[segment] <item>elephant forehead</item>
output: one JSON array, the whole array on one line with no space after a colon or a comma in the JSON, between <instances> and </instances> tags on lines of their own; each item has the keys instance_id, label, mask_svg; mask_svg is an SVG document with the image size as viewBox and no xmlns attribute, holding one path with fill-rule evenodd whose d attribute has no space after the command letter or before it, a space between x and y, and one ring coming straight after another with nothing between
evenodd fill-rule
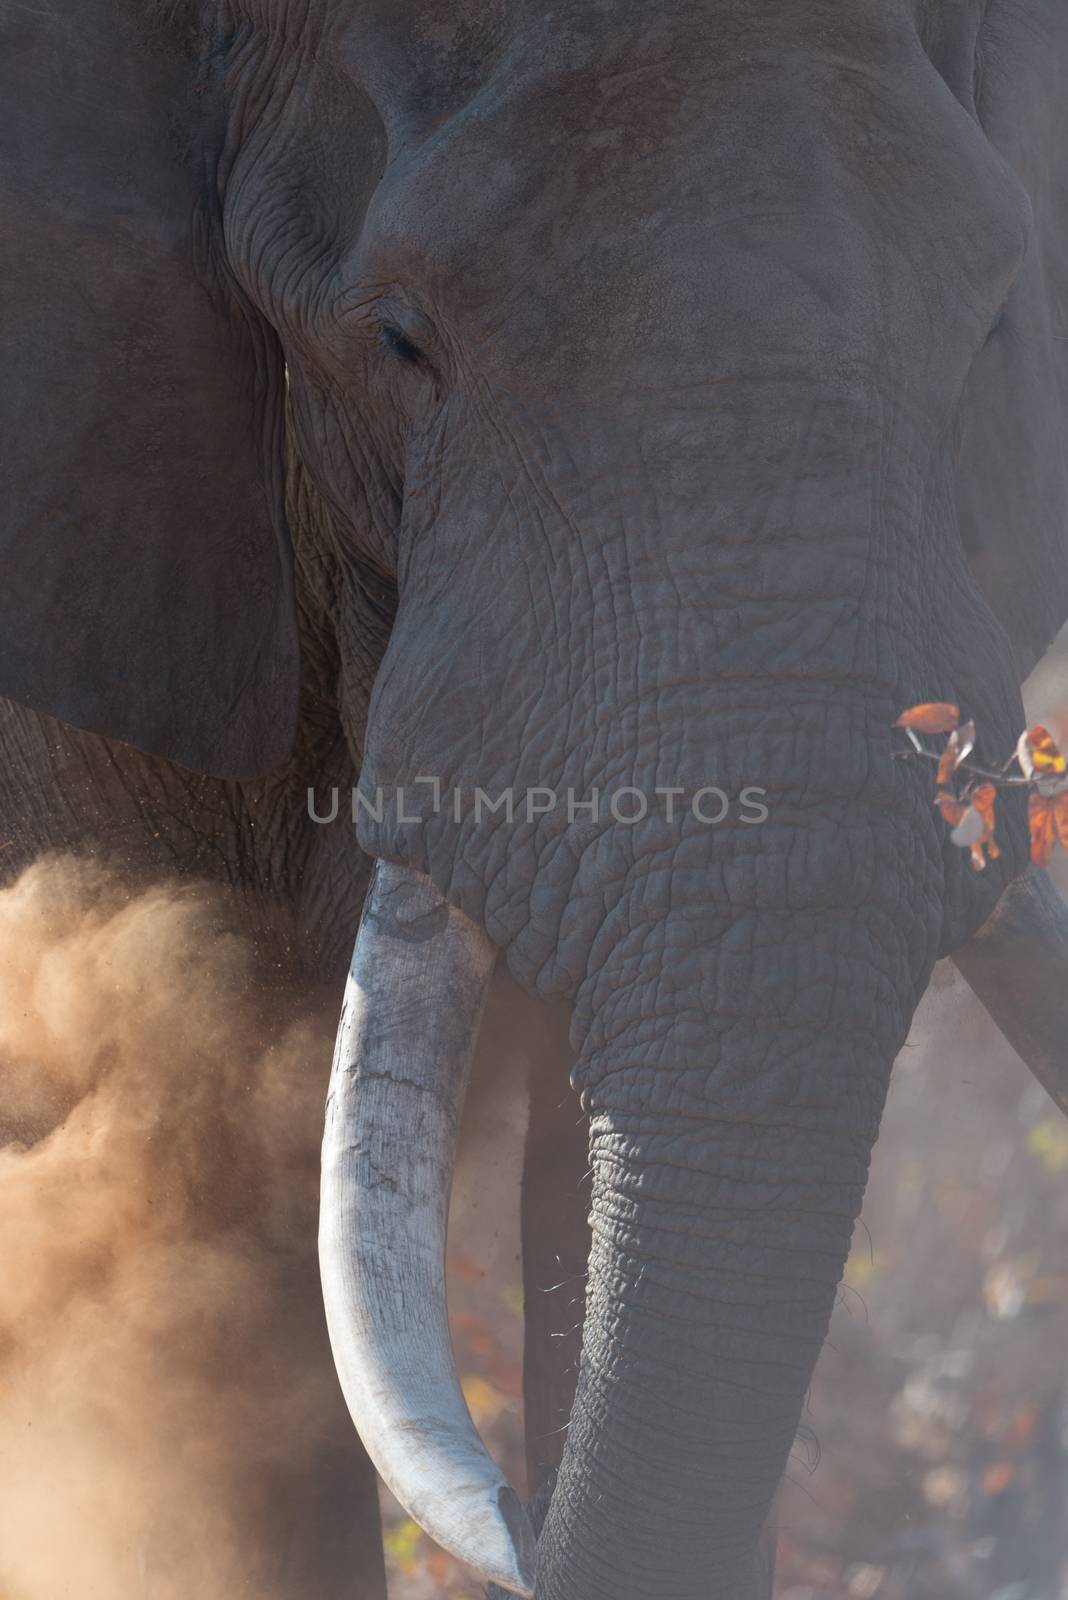
<instances>
[{"instance_id":1,"label":"elephant forehead","mask_svg":"<svg viewBox=\"0 0 1068 1600\"><path fill-rule=\"evenodd\" d=\"M926 358L932 327L954 338L953 318L984 327L1017 269L1027 237L1026 205L914 41L894 73L846 48L824 49L807 37L762 50L718 48L699 30L665 32L661 21L641 52L618 43L567 67L523 47L449 121L395 155L370 207L361 254L374 279L402 283L463 336L483 334L507 362L545 347L545 329L555 329L554 360L597 358L601 382L615 360L630 373L635 356L648 347L672 362L707 361L715 345L728 357L732 328L750 360L766 350L811 356L813 341L863 356L878 329L893 326L895 347Z\"/></svg>"},{"instance_id":2,"label":"elephant forehead","mask_svg":"<svg viewBox=\"0 0 1068 1600\"><path fill-rule=\"evenodd\" d=\"M708 375L711 355L732 373L741 354L758 369L760 352L868 360L888 346L926 367L930 337L946 337L965 365L1014 277L1028 233L1026 201L925 54L909 6L862 0L844 9L837 0L668 0L656 7L563 0L537 8L507 0L468 0L454 9L430 0L307 3L322 25L304 24L289 50L243 48L234 69L245 129L227 188L228 237L242 277L285 325L307 320L309 296L321 338L386 284L439 325L451 346L498 376L526 369L547 382L631 383L639 361L657 383L658 362L686 382ZM240 0L244 6L279 10L279 0Z\"/></svg>"}]
</instances>

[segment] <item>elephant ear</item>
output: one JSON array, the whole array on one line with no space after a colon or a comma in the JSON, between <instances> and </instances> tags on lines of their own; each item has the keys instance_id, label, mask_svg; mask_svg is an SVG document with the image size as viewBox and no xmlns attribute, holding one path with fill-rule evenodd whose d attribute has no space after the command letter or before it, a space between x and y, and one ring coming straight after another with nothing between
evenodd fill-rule
<instances>
[{"instance_id":1,"label":"elephant ear","mask_svg":"<svg viewBox=\"0 0 1068 1600\"><path fill-rule=\"evenodd\" d=\"M986 10L975 54L975 111L988 138L1016 174L1032 201L1035 236L1000 319L973 367L963 401L958 503L962 534L978 583L1015 644L1022 677L1033 667L1068 617L1068 93L1068 9L1063 0L1029 0L1024 6L993 0Z\"/></svg>"},{"instance_id":2,"label":"elephant ear","mask_svg":"<svg viewBox=\"0 0 1068 1600\"><path fill-rule=\"evenodd\" d=\"M299 660L289 545L282 508L284 366L274 334L238 297L222 256L217 174L225 127L217 41L203 38L193 10L171 0L0 0L0 483L0 693L67 722L221 777L255 777L283 761L294 743Z\"/></svg>"}]
</instances>

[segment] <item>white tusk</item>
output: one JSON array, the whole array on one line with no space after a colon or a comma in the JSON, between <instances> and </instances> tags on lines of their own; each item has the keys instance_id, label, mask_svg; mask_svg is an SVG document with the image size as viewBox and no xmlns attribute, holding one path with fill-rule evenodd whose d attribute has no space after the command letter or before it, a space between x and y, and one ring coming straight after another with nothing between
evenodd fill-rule
<instances>
[{"instance_id":1,"label":"white tusk","mask_svg":"<svg viewBox=\"0 0 1068 1600\"><path fill-rule=\"evenodd\" d=\"M446 1549L485 1578L526 1597L533 1594L535 1540L518 1496L489 1456L474 1427L456 1373L447 1318L445 1279L446 1230L457 1137L474 1048L496 952L481 928L445 902L427 878L410 870L380 862L369 890L347 985L328 1095L322 1161L319 1253L327 1323L343 1394L362 1441L385 1483L417 1524Z\"/></svg>"},{"instance_id":2,"label":"white tusk","mask_svg":"<svg viewBox=\"0 0 1068 1600\"><path fill-rule=\"evenodd\" d=\"M954 954L953 961L1008 1040L1062 1111L1068 1113L1068 905L1045 871L1031 867L1008 887L990 918L968 944Z\"/></svg>"}]
</instances>

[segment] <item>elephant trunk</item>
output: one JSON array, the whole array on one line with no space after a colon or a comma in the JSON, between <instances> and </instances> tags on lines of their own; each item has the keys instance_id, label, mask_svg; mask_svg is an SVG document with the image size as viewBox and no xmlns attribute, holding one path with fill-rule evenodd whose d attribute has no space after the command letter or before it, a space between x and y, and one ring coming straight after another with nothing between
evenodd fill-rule
<instances>
[{"instance_id":1,"label":"elephant trunk","mask_svg":"<svg viewBox=\"0 0 1068 1600\"><path fill-rule=\"evenodd\" d=\"M693 922L665 930L676 949L689 942L694 986L665 998L664 975L640 994L619 986L606 1025L595 1022L577 1073L591 1114L592 1246L581 1372L564 1461L539 1550L538 1600L751 1600L770 1593L770 1576L760 1572L760 1534L789 1455L812 1370L822 1344L861 1202L893 1057L902 1040L914 1000L914 977L892 947L880 949L870 910L738 919L711 950L693 950Z\"/></svg>"}]
</instances>

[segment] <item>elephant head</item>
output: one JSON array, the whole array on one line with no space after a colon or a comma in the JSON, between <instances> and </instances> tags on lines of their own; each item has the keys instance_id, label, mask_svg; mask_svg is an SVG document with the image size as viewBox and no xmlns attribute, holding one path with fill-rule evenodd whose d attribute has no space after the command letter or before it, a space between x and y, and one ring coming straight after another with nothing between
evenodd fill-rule
<instances>
[{"instance_id":1,"label":"elephant head","mask_svg":"<svg viewBox=\"0 0 1068 1600\"><path fill-rule=\"evenodd\" d=\"M564 1461L537 1555L539 1600L638 1600L755 1594L757 1539L785 1464L845 1259L893 1061L936 958L966 943L1027 861L1024 808L1005 802L998 859L979 875L946 837L927 774L893 760L892 719L907 704L954 699L977 720L987 761L1003 759L1023 723L1017 684L1067 614L1063 297L1065 283L1068 23L1056 1L726 0L519 5L510 0L57 0L3 8L6 504L0 542L0 693L205 772L254 777L284 761L293 737L299 663L283 491L286 428L322 504L347 737L363 759L358 845L386 865L366 914L338 1056L324 1228L327 1292L343 1382L400 1495L444 1543L516 1589L532 1585L523 1514L482 1456L452 1385L436 1264L456 1107L492 952L533 992L569 1003L595 1179L582 1371ZM374 584L397 603L385 656L369 660L366 596ZM382 1174L374 1140L417 1127L411 1172Z\"/></svg>"}]
</instances>

